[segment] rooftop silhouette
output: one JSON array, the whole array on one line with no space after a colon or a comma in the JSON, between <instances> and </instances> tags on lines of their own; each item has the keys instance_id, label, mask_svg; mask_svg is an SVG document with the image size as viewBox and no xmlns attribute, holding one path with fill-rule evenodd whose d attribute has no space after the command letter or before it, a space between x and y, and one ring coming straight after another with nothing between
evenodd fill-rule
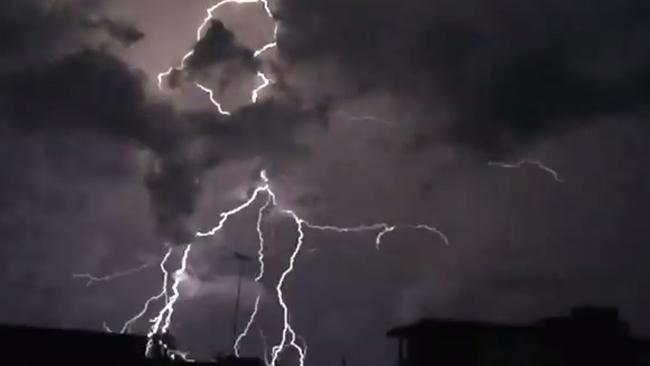
<instances>
[{"instance_id":1,"label":"rooftop silhouette","mask_svg":"<svg viewBox=\"0 0 650 366\"><path fill-rule=\"evenodd\" d=\"M3 365L24 365L28 366L70 364L80 364L98 366L132 365L136 366L173 365L189 364L194 365L229 366L262 366L263 362L256 358L238 358L231 355L220 358L212 362L186 362L180 357L169 351L174 345L173 337L169 335L154 337L152 350L146 354L148 340L147 336L90 331L37 328L24 326L2 325L0 329L0 352L2 353Z\"/></svg>"},{"instance_id":2,"label":"rooftop silhouette","mask_svg":"<svg viewBox=\"0 0 650 366\"><path fill-rule=\"evenodd\" d=\"M387 335L398 340L398 366L446 365L463 366L489 366L530 365L534 366L605 365L627 366L650 365L650 341L637 338L630 333L628 325L620 320L616 309L586 306L575 308L566 316L545 318L531 324L522 325L446 319L425 319L413 324L388 330Z\"/></svg>"}]
</instances>

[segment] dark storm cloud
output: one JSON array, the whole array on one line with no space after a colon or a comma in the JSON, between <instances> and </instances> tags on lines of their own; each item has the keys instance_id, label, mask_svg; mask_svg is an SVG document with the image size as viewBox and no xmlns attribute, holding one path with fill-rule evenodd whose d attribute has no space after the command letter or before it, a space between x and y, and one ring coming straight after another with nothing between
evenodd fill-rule
<instances>
[{"instance_id":1,"label":"dark storm cloud","mask_svg":"<svg viewBox=\"0 0 650 366\"><path fill-rule=\"evenodd\" d=\"M29 66L35 62L40 62L55 55L60 55L79 47L80 43L95 43L94 36L100 33L104 33L125 46L130 46L143 38L144 34L134 26L123 21L92 15L103 1L87 1L76 3L69 1L8 0L3 3L0 15L0 31L2 35L2 45L3 51L0 57L0 63L4 71L12 71L14 67Z\"/></svg>"},{"instance_id":2,"label":"dark storm cloud","mask_svg":"<svg viewBox=\"0 0 650 366\"><path fill-rule=\"evenodd\" d=\"M85 9L92 0L65 0L50 8L40 0L8 0L0 12L0 24L7 47L0 54L0 234L0 289L13 295L1 303L0 320L54 326L98 328L104 319L112 328L131 316L161 283L157 267L91 289L69 277L72 271L106 274L155 260L161 249L153 225L169 240L183 243L191 233L193 215L208 222L240 194L242 177L252 157L270 173L280 201L315 223L345 225L380 221L430 223L450 237L450 246L443 246L434 234L399 229L385 237L380 251L375 250L372 233L353 235L305 231L305 245L287 284L293 324L309 344L309 365L332 365L344 353L352 363L390 365L396 356L383 337L388 328L425 316L527 321L585 302L618 305L640 330L650 331L646 315L650 274L646 262L650 176L641 166L650 153L649 126L634 119L596 118L602 122L579 130L594 117L642 112L645 95L641 82L646 65L644 3L627 0L616 4L557 1L443 0L270 1L281 23L279 48L260 57L261 66L274 81L258 104L237 109L226 119L212 109L187 112L146 93L155 87L154 75L184 54L205 9L173 0L136 0L111 4L129 17L139 9L147 36L125 54L128 59L151 68L150 79L114 55L123 51L106 40L108 28L87 29L86 19L102 19L103 12ZM200 289L195 300L179 303L172 332L196 358L210 357L217 345L231 345L230 325L232 292L221 291L217 305L201 302ZM229 225L218 245L194 246L190 274L205 281L238 272L229 250L256 253L255 208ZM550 135L550 139L518 153L541 158L567 179L561 184L531 165L509 171L477 164L456 151L459 145L492 152L506 150ZM221 58L238 39L251 41L235 27L208 41L194 76L214 82L219 74L238 84L228 70L231 62L248 74L247 55ZM271 218L263 226L267 239L267 273L262 284L272 290L294 248L296 229L292 220ZM273 296L270 306L264 305L242 350L248 355L259 355L263 345L253 346L257 326L275 342L280 335L282 315ZM336 119L331 130L315 138L302 132L325 123L329 107L365 107L364 113L400 123ZM411 132L425 147L443 141L443 149L410 155L392 148ZM183 84L190 76L177 71L166 82ZM309 146L310 160L282 168L295 157L304 157ZM418 191L427 176L434 182L426 193ZM245 21L255 4L236 13ZM187 95L209 105L202 92ZM260 21L235 23L256 29ZM202 174L228 160L215 174ZM204 198L196 215L196 198ZM296 107L315 101L316 107Z\"/></svg>"},{"instance_id":3,"label":"dark storm cloud","mask_svg":"<svg viewBox=\"0 0 650 366\"><path fill-rule=\"evenodd\" d=\"M65 133L66 129L83 129L123 139L130 139L144 146L150 147L157 151L172 149L180 141L178 133L180 129L175 123L175 111L168 105L149 102L142 87L145 77L105 51L86 49L48 63L3 78L0 88L9 122L17 129L26 131L35 130Z\"/></svg>"},{"instance_id":4,"label":"dark storm cloud","mask_svg":"<svg viewBox=\"0 0 650 366\"><path fill-rule=\"evenodd\" d=\"M181 70L179 69L173 69L168 81L168 86L173 89L179 86L180 80L183 74L190 80L195 80L205 78L210 72L214 68L225 63L232 63L250 72L255 72L257 65L253 51L238 43L234 34L224 26L222 22L218 20L211 20L204 35L194 46L192 55L185 60L185 68ZM230 81L226 80L222 83L227 83Z\"/></svg>"},{"instance_id":5,"label":"dark storm cloud","mask_svg":"<svg viewBox=\"0 0 650 366\"><path fill-rule=\"evenodd\" d=\"M65 36L71 36L75 28L73 19L78 19L74 13L66 7L61 10L40 6L34 1L9 0L3 3L0 15L0 32L2 36L2 53L0 57L1 70L8 72L14 67L21 66L45 55L50 54L60 47Z\"/></svg>"},{"instance_id":6,"label":"dark storm cloud","mask_svg":"<svg viewBox=\"0 0 650 366\"><path fill-rule=\"evenodd\" d=\"M145 93L145 83L150 81L106 50L77 45L77 49L72 49L63 55L51 54L25 66L20 57L4 59L15 66L13 73L0 74L0 100L1 128L9 133L63 135L78 132L106 137L151 151L155 157L144 179L150 195L151 207L162 235L176 243L189 241L192 234L188 220L193 212L195 200L200 190L199 182L203 173L225 159L262 154L272 159L291 149L298 149L291 131L310 118L314 112L296 110L294 106L278 101L271 101L242 109L225 122L214 110L197 113L179 112L170 104L156 100ZM11 22L43 25L50 21L51 14L42 12L39 19L31 19L30 6L15 12ZM190 64L197 69L216 59L200 43L197 47L197 60ZM223 35L224 28L212 27L209 40L222 39L232 41L232 36ZM230 57L239 57L242 53L232 45L222 49ZM67 15L69 22L85 18ZM16 42L20 43L21 34L15 33ZM43 34L44 39L54 35Z\"/></svg>"},{"instance_id":7,"label":"dark storm cloud","mask_svg":"<svg viewBox=\"0 0 650 366\"><path fill-rule=\"evenodd\" d=\"M255 67L255 62L253 56L253 52L237 42L233 33L225 27L221 21L216 20L212 20L205 35L196 44L193 49L194 53L188 60L187 63L190 73L199 72L217 63L232 60L237 60L251 67Z\"/></svg>"},{"instance_id":8,"label":"dark storm cloud","mask_svg":"<svg viewBox=\"0 0 650 366\"><path fill-rule=\"evenodd\" d=\"M107 18L100 18L96 19L92 18L87 21L88 27L104 30L112 37L126 47L130 47L145 37L143 32L142 32L131 24Z\"/></svg>"},{"instance_id":9,"label":"dark storm cloud","mask_svg":"<svg viewBox=\"0 0 650 366\"><path fill-rule=\"evenodd\" d=\"M151 193L152 208L164 235L171 237L171 232L177 233L179 229L169 224L173 217L190 214L193 200L197 190L193 183L193 166L175 163L184 153L183 149L189 135L179 122L180 118L171 106L149 101L143 89L144 77L106 52L86 49L56 60L0 79L0 100L5 105L1 110L6 127L23 134L68 134L72 131L81 131L118 140L151 150L161 161L162 168L152 168L147 177L147 185ZM172 184L179 184L178 189L187 189L187 193L181 196L169 189ZM174 175L169 174L169 166L175 166Z\"/></svg>"},{"instance_id":10,"label":"dark storm cloud","mask_svg":"<svg viewBox=\"0 0 650 366\"><path fill-rule=\"evenodd\" d=\"M449 140L490 152L506 151L544 136L561 132L589 123L597 116L632 115L645 113L650 94L650 47L647 42L650 32L650 3L642 0L608 1L547 1L474 0L354 1L283 0L279 5L278 15L281 21L280 52L290 63L307 65L325 60L335 63L349 81L349 89L354 93L385 90L405 98L426 93L423 109L429 113L427 121L417 126L417 143L428 144ZM430 105L445 105L450 120L441 131L439 114Z\"/></svg>"}]
</instances>

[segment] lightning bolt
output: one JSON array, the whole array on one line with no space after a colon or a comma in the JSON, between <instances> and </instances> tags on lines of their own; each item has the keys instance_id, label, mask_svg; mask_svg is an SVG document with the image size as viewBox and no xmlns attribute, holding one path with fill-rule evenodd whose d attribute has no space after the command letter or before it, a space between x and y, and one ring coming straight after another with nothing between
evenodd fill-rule
<instances>
[{"instance_id":1,"label":"lightning bolt","mask_svg":"<svg viewBox=\"0 0 650 366\"><path fill-rule=\"evenodd\" d=\"M167 333L174 311L174 307L180 295L179 290L179 286L182 281L187 278L186 270L187 268L187 261L193 244L187 244L183 252L180 268L173 273L172 295L168 299L165 306L152 321L153 323L148 335L150 337L156 334L160 331L162 334Z\"/></svg>"},{"instance_id":2,"label":"lightning bolt","mask_svg":"<svg viewBox=\"0 0 650 366\"><path fill-rule=\"evenodd\" d=\"M289 310L283 296L283 289L284 283L287 277L294 269L296 259L304 242L304 237L303 224L306 223L291 210L284 210L283 212L291 216L296 223L298 235L297 241L293 252L289 259L289 265L282 274L276 286L276 292L278 297L278 301L283 310L283 322L284 324L280 343L272 347L271 354L271 360L270 365L274 366L278 360L280 352L283 351L287 341L287 336L290 336L289 345L298 352L299 356L300 366L304 365L305 353L301 347L296 342L296 334L289 320Z\"/></svg>"},{"instance_id":3,"label":"lightning bolt","mask_svg":"<svg viewBox=\"0 0 650 366\"><path fill-rule=\"evenodd\" d=\"M171 320L174 312L174 307L180 295L179 288L181 282L187 278L186 270L188 258L192 248L192 244L187 244L182 255L180 267L173 273L173 282L171 287L172 295L168 296L167 284L168 285L169 274L161 264L164 273L163 288L160 294L150 298L147 302L151 301L157 297L165 296L165 305L156 316L150 321L153 323L147 335L148 341L146 346L145 355L150 355L155 342L154 336L161 334L166 334L171 324ZM169 357L173 359L177 356L186 359L188 354L177 350L168 350ZM167 350L168 346L164 344L162 340L158 340L158 345ZM172 253L173 248L169 247L168 255ZM148 306L145 303L145 309ZM146 310L140 313L144 314Z\"/></svg>"},{"instance_id":4,"label":"lightning bolt","mask_svg":"<svg viewBox=\"0 0 650 366\"><path fill-rule=\"evenodd\" d=\"M296 227L297 239L287 265L280 277L275 287L278 302L283 311L283 326L280 342L271 348L271 357L266 365L275 366L285 348L290 347L296 350L299 356L300 365L304 366L306 355L307 345L304 339L296 333L290 321L290 311L284 297L284 287L286 279L293 272L297 258L304 244L305 234L305 229L321 231L331 231L339 233L350 233L370 231L377 231L375 238L375 244L378 250L385 235L399 228L418 230L425 230L436 234L448 246L450 241L442 232L433 226L422 224L396 225L385 223L347 227L314 224L299 216L294 210L285 209L280 212L294 221ZM187 277L188 260L193 244L187 244L183 252L179 267L171 276L173 280L170 287L170 273L165 267L174 250L173 246L169 248L160 263L160 268L163 275L161 292L147 299L140 311L124 323L120 333L127 333L131 326L146 314L151 304L164 298L164 306L151 321L152 324L147 335L148 339L146 354L150 354L151 349L154 345L154 335L167 333L171 325L175 305L180 297L179 286ZM259 283L263 279L264 273L264 253L265 241L262 226L265 213L272 207L278 206L276 195L264 170L260 172L261 183L254 190L250 197L238 206L219 214L220 219L215 226L206 231L194 234L198 238L207 237L216 235L225 225L229 219L252 205L261 194L266 194L266 201L258 210L256 225L259 243L258 255L259 271L254 281ZM259 310L260 296L257 296L253 310L247 322L245 329L238 336L233 347L235 355L239 356L240 343L247 335ZM168 350L167 354L171 357L180 357L187 360L187 354L176 350ZM157 344L167 350L167 346L159 339ZM297 340L301 341L302 345L298 344ZM168 292L171 287L171 296Z\"/></svg>"},{"instance_id":5,"label":"lightning bolt","mask_svg":"<svg viewBox=\"0 0 650 366\"><path fill-rule=\"evenodd\" d=\"M215 13L223 6L229 4L262 4L266 14L274 23L273 36L272 41L266 44L254 51L253 55L254 59L259 57L269 50L277 47L277 41L278 25L272 12L269 5L268 0L222 0L206 10L207 15L196 31L196 41L198 42L202 39L205 29L213 18ZM184 70L188 59L193 56L195 51L191 50L182 57L180 65L176 67L170 67L167 71L160 73L157 77L159 89L163 90L163 80L175 71L180 71ZM269 78L261 70L257 70L257 78L262 82L252 90L250 99L253 104L257 102L261 91L270 85L273 81ZM211 89L195 81L194 85L199 89L209 95L210 100L220 114L227 116L231 115L231 112L223 108L222 104L215 98L215 92Z\"/></svg>"},{"instance_id":6,"label":"lightning bolt","mask_svg":"<svg viewBox=\"0 0 650 366\"><path fill-rule=\"evenodd\" d=\"M167 304L168 300L168 293L167 289L168 285L168 278L169 274L165 267L166 263L173 251L171 247L170 247L164 256L160 264L160 268L163 275L163 282L161 292L156 295L152 296L146 300L140 312L139 312L125 322L121 329L120 333L125 333L129 331L132 324L139 320L143 316L146 314L149 308L150 304L154 302L159 300L164 297Z\"/></svg>"},{"instance_id":7,"label":"lightning bolt","mask_svg":"<svg viewBox=\"0 0 650 366\"><path fill-rule=\"evenodd\" d=\"M525 159L514 163L496 162L488 162L488 166L492 166L509 169L515 169L520 168L526 164L532 165L537 167L542 170L551 175L556 182L561 183L564 181L559 175L559 173L555 170L546 165L542 161L536 160Z\"/></svg>"},{"instance_id":8,"label":"lightning bolt","mask_svg":"<svg viewBox=\"0 0 650 366\"><path fill-rule=\"evenodd\" d=\"M283 328L280 342L272 347L270 365L274 366L278 360L281 352L287 347L292 347L298 352L301 366L303 365L306 355L305 348L299 345L296 341L299 337L291 325L289 308L285 301L283 289L286 279L294 270L297 257L303 247L305 234L304 229L323 231L333 231L339 233L378 231L375 237L375 243L378 248L382 239L385 235L397 229L399 225L391 225L387 223L381 223L351 227L342 227L330 225L319 225L311 223L298 215L295 211L286 209L281 212L292 219L296 225L297 241L286 268L282 273L275 288L279 303L283 310ZM265 171L260 172L261 184L256 187L250 197L241 204L227 211L222 212L216 226L204 232L197 232L195 236L200 237L213 236L223 228L229 219L252 205L261 194L267 194L267 199L264 205L258 210L257 223L256 227L259 241L258 259L260 270L254 281L259 282L264 276L264 237L262 229L263 215L271 206L277 206L277 200L276 195L272 189ZM236 339L234 346L235 355L239 355L239 344L248 333L258 311L260 298L256 298L254 309L248 321L244 330ZM404 228L429 231L434 233L440 237L449 246L449 240L440 230L429 225L420 224L414 225L404 225Z\"/></svg>"},{"instance_id":9,"label":"lightning bolt","mask_svg":"<svg viewBox=\"0 0 650 366\"><path fill-rule=\"evenodd\" d=\"M226 111L228 110L223 109L222 105L215 99L214 95L214 91L208 88L197 82L195 82L196 87L209 95L209 99L212 104L216 107L219 113L226 116L230 116L232 112Z\"/></svg>"},{"instance_id":10,"label":"lightning bolt","mask_svg":"<svg viewBox=\"0 0 650 366\"><path fill-rule=\"evenodd\" d=\"M108 326L106 322L103 322L102 324L102 328L108 333L113 333L113 330Z\"/></svg>"},{"instance_id":11,"label":"lightning bolt","mask_svg":"<svg viewBox=\"0 0 650 366\"><path fill-rule=\"evenodd\" d=\"M89 287L98 282L106 282L111 281L115 279L137 273L153 265L153 261L148 263L145 263L138 267L133 268L111 274L102 276L96 276L89 273L78 273L72 274L72 278L83 278L87 280L86 287Z\"/></svg>"},{"instance_id":12,"label":"lightning bolt","mask_svg":"<svg viewBox=\"0 0 650 366\"><path fill-rule=\"evenodd\" d=\"M258 235L258 241L259 245L258 254L259 271L254 280L258 284L264 276L264 271L265 267L264 262L264 237L262 229L263 215L264 213L272 203L275 205L274 196L269 195L266 202L259 210L256 224L256 228ZM233 351L236 357L240 356L239 350L241 341L246 337L255 319L259 309L260 295L257 295L254 305L253 311L250 316L243 331L239 334L234 343L233 347ZM268 181L264 172L262 172L261 177L263 181Z\"/></svg>"},{"instance_id":13,"label":"lightning bolt","mask_svg":"<svg viewBox=\"0 0 650 366\"><path fill-rule=\"evenodd\" d=\"M295 349L299 356L300 366L304 366L307 352L307 345L304 339L295 332L290 320L290 311L284 297L285 282L292 273L305 240L305 230L330 231L339 233L376 232L375 245L379 250L383 237L399 228L430 231L440 237L447 246L450 241L441 231L434 227L422 224L412 225L396 225L384 223L346 227L313 224L301 217L293 210L285 209L280 212L295 222L297 238L287 265L276 284L275 289L279 304L283 311L283 326L280 342L272 347L269 360L265 342L264 358L267 366L275 366L284 350L289 347ZM169 248L160 264L163 278L161 291L146 300L140 312L136 314L123 325L121 332L126 333L134 323L146 315L152 303L164 299L164 305L155 317L150 320L152 324L147 334L148 339L146 352L148 356L155 342L166 350L166 354L173 359L177 357L188 360L187 354L176 350L169 350L162 340L156 340L155 336L167 333L170 327L176 304L180 296L179 286L188 276L186 272L188 260L192 247L191 243L186 245L178 268L171 276L165 266L173 251L173 247ZM264 278L264 234L262 228L264 213L272 207L278 206L275 194L272 189L265 171L261 171L260 176L261 182L246 201L231 209L221 212L217 224L208 230L194 233L197 239L216 235L225 225L230 218L254 204L260 195L266 195L266 203L258 209L257 226L259 245L258 255L259 271L254 281L259 283ZM205 10L207 15L196 30L196 42L201 40L206 28L218 10L227 4L261 4L267 16L274 24L272 41L254 51L253 57L258 58L269 50L277 47L278 25L267 0L223 0ZM274 82L261 70L257 70L256 76L259 82L250 93L250 103L257 103L261 92ZM260 300L258 296L251 314L242 333L237 337L233 347L234 354L239 357L239 349L241 342L248 334L258 312ZM182 71L186 68L188 60L195 54L191 49L183 56L179 65L157 75L158 86L162 91L164 79L176 71ZM221 115L230 116L231 112L225 109L215 95L215 91L198 82L193 82L195 87L208 95L210 101ZM376 117L366 116L347 116L352 119L382 121ZM78 275L92 282L103 281L102 277ZM170 286L170 276L173 280Z\"/></svg>"},{"instance_id":14,"label":"lightning bolt","mask_svg":"<svg viewBox=\"0 0 650 366\"><path fill-rule=\"evenodd\" d=\"M385 235L397 229L399 225L393 225L386 223L378 223L370 225L362 225L354 227L342 227L327 225L315 225L303 220L304 225L311 229L323 231L333 231L339 233L361 232L368 231L379 231L375 237L375 245L378 250ZM405 226L407 228L419 230L425 230L434 233L440 237L447 246L449 245L449 241L446 235L441 231L433 226L421 224L414 225L413 223Z\"/></svg>"},{"instance_id":15,"label":"lightning bolt","mask_svg":"<svg viewBox=\"0 0 650 366\"><path fill-rule=\"evenodd\" d=\"M269 78L267 78L265 74L259 71L257 73L257 77L263 82L251 92L251 101L252 103L256 103L258 99L259 93L260 92L269 85L270 85L271 81Z\"/></svg>"}]
</instances>

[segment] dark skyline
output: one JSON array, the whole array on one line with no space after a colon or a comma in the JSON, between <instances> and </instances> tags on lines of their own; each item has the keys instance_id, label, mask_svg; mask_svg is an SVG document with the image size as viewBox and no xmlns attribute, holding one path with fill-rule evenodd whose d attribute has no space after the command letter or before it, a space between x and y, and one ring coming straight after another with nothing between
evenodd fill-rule
<instances>
[{"instance_id":1,"label":"dark skyline","mask_svg":"<svg viewBox=\"0 0 650 366\"><path fill-rule=\"evenodd\" d=\"M100 330L104 322L116 330L161 288L158 266L168 243L179 245L218 222L220 212L240 204L258 183L259 170L266 169L282 208L290 208L312 223L345 226L383 222L399 224L420 223L436 226L449 238L449 246L427 231L397 230L385 236L378 252L373 233L326 233L305 230L305 245L284 290L294 328L309 344L308 366L338 363L343 353L350 364L390 365L393 349L383 336L385 329L429 316L519 322L559 313L580 302L617 306L635 333L650 334L647 254L650 192L648 103L650 4L642 0L607 1L411 0L407 1L271 0L278 27L278 47L258 59L250 55L271 40L273 26L260 4L226 6L198 44L194 37L212 1L149 0L7 0L0 12L0 163L3 169L0 181L0 323ZM231 253L255 254L257 248L256 215L265 197L237 216L217 236L196 241L172 327L178 342L200 358L229 347L238 266ZM265 219L268 276L259 284L254 282L258 267L246 264L240 314L249 314L257 294L262 294L262 313L242 347L243 354L259 356L262 351L260 328L271 345L279 340L281 312L273 289L296 243L295 224L276 210ZM154 264L135 274L88 286L73 273L110 274L145 264ZM538 160L560 173L562 183L532 164L511 170L487 164L494 161L515 163L524 159ZM157 89L157 74L176 66L191 48L196 50L188 68ZM221 116L194 82L214 88L231 116ZM249 99L261 69L274 81L253 105ZM145 333L148 325L144 319L133 330Z\"/></svg>"}]
</instances>

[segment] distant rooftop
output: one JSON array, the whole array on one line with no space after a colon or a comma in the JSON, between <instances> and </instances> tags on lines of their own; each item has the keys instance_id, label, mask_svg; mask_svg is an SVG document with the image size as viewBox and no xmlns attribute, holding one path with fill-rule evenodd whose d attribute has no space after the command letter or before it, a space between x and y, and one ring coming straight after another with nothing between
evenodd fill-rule
<instances>
[{"instance_id":1,"label":"distant rooftop","mask_svg":"<svg viewBox=\"0 0 650 366\"><path fill-rule=\"evenodd\" d=\"M590 306L581 306L573 308L568 316L561 316L544 318L530 324L509 324L472 320L460 320L445 318L428 318L422 319L415 323L390 329L386 335L390 337L396 337L407 336L411 334L421 334L433 331L438 332L451 332L455 333L472 331L475 332L491 330L504 332L511 331L534 331L544 327L550 327L570 325L585 325L596 326L603 329L625 331L629 328L619 319L618 310L614 308Z\"/></svg>"}]
</instances>

